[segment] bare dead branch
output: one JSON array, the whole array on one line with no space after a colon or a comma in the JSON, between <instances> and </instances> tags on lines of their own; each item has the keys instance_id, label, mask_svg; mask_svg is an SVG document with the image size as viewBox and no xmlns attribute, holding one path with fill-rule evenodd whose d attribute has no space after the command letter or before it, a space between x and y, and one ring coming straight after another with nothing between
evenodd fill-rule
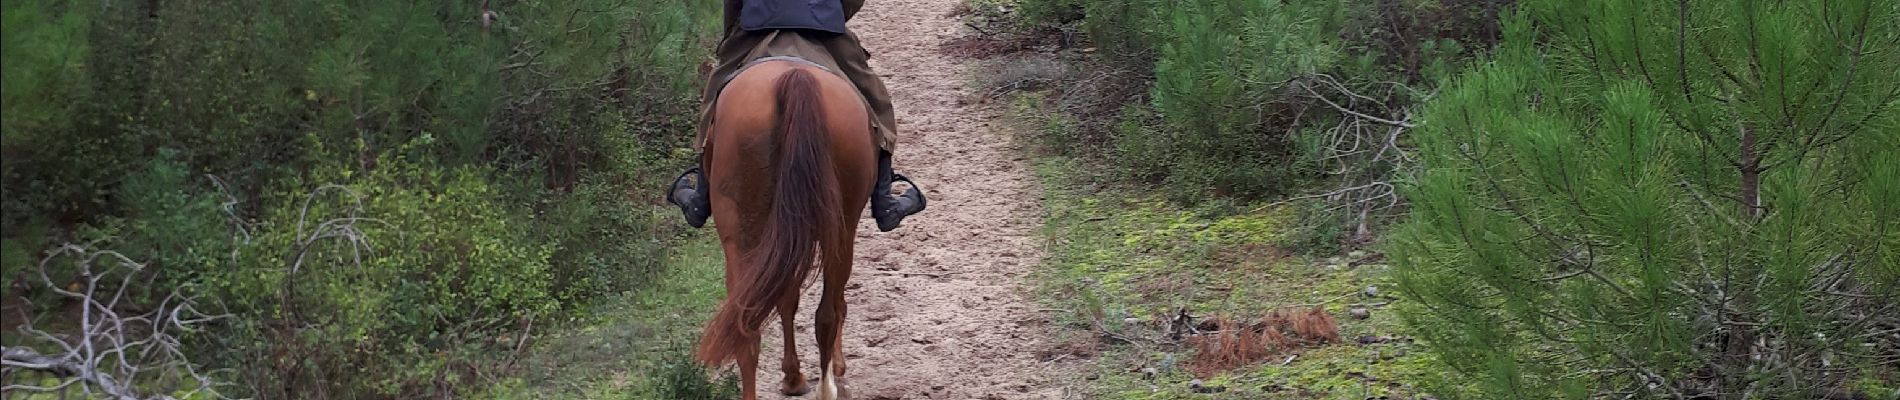
<instances>
[{"instance_id":1,"label":"bare dead branch","mask_svg":"<svg viewBox=\"0 0 1900 400\"><path fill-rule=\"evenodd\" d=\"M204 174L225 198L220 204L220 208L230 220L233 226L242 240L233 239L238 244L247 244L252 242L253 236L242 218L238 215L236 206L240 203L237 197L231 193L228 187L221 178L211 174ZM239 253L239 246L233 246L229 256L235 261Z\"/></svg>"},{"instance_id":2,"label":"bare dead branch","mask_svg":"<svg viewBox=\"0 0 1900 400\"><path fill-rule=\"evenodd\" d=\"M1409 129L1415 128L1417 126L1407 121L1398 121L1374 116L1350 109L1340 105L1321 95L1309 86L1299 83L1295 83L1300 87L1307 92L1314 98L1326 104L1341 113L1368 121Z\"/></svg>"},{"instance_id":3,"label":"bare dead branch","mask_svg":"<svg viewBox=\"0 0 1900 400\"><path fill-rule=\"evenodd\" d=\"M303 202L299 214L297 233L300 238L292 252L291 267L290 273L294 274L300 271L306 255L314 245L327 239L340 239L348 243L355 266L361 266L363 252L374 252L374 247L369 238L356 224L364 222L388 225L384 220L358 216L366 210L362 201L362 197L349 188L339 185L330 184L322 186L312 191ZM309 221L310 204L318 197L328 191L335 191L347 195L352 202L346 209L345 216L322 221L313 229L306 229Z\"/></svg>"},{"instance_id":4,"label":"bare dead branch","mask_svg":"<svg viewBox=\"0 0 1900 400\"><path fill-rule=\"evenodd\" d=\"M39 264L40 284L61 297L77 302L82 310L75 332L55 333L38 329L28 323L18 329L42 346L58 347L56 352L48 354L27 346L0 346L0 375L11 376L30 371L50 374L62 380L56 385L10 383L0 387L0 391L62 392L76 385L88 396L103 396L115 399L171 399L169 395L150 395L137 392L162 383L161 379L190 379L198 384L191 393L209 393L215 398L227 398L216 391L217 384L185 356L180 339L174 334L196 332L204 324L231 317L227 314L212 315L199 311L189 285L173 289L148 311L128 315L127 292L136 285L150 286L152 281L134 282L144 269L142 265L117 252L96 250L86 246L66 244L48 254ZM58 260L68 260L76 271L78 289L62 288L47 271Z\"/></svg>"}]
</instances>

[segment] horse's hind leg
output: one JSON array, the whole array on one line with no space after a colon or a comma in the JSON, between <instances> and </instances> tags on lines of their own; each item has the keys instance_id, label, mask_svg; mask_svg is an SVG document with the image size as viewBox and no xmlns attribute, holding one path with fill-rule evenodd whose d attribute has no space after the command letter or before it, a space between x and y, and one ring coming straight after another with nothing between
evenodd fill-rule
<instances>
[{"instance_id":1,"label":"horse's hind leg","mask_svg":"<svg viewBox=\"0 0 1900 400\"><path fill-rule=\"evenodd\" d=\"M741 351L737 358L741 380L742 400L757 400L757 368L760 354L758 336L754 335L749 341L750 345Z\"/></svg>"},{"instance_id":2,"label":"horse's hind leg","mask_svg":"<svg viewBox=\"0 0 1900 400\"><path fill-rule=\"evenodd\" d=\"M748 332L730 332L730 334L746 336L741 341L742 345L734 353L734 358L737 364L740 377L740 386L743 400L757 400L757 371L760 355L760 342L763 330ZM726 269L727 279L725 283L728 293L735 292L739 283L731 277L743 275L745 265L737 262L738 258L731 255L737 254L733 242L728 241L723 244L728 258ZM739 218L728 218L727 221L735 221ZM726 229L735 229L730 227L722 227Z\"/></svg>"},{"instance_id":3,"label":"horse's hind leg","mask_svg":"<svg viewBox=\"0 0 1900 400\"><path fill-rule=\"evenodd\" d=\"M800 361L797 355L795 336L795 323L794 318L797 311L800 298L800 291L789 291L778 306L777 311L780 317L783 336L783 346L782 368L784 375L784 379L782 383L781 393L790 396L801 396L810 392L811 388L800 370Z\"/></svg>"},{"instance_id":4,"label":"horse's hind leg","mask_svg":"<svg viewBox=\"0 0 1900 400\"><path fill-rule=\"evenodd\" d=\"M825 400L849 398L841 381L845 370L845 362L842 349L843 325L846 315L846 306L844 294L852 268L851 236L847 233L843 248L836 254L825 254L823 258L823 284L821 300L816 317L817 334L820 357L819 366L821 377L819 398Z\"/></svg>"}]
</instances>

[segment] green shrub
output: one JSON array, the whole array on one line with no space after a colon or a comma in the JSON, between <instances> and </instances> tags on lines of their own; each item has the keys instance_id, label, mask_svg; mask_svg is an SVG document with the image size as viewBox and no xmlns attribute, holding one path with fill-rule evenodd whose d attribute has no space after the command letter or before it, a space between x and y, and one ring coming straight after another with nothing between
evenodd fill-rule
<instances>
[{"instance_id":1,"label":"green shrub","mask_svg":"<svg viewBox=\"0 0 1900 400\"><path fill-rule=\"evenodd\" d=\"M1415 211L1388 243L1410 306L1407 317L1450 374L1436 384L1440 395L1462 398L1844 398L1860 378L1896 376L1896 342L1875 338L1878 327L1900 324L1889 311L1900 301L1900 209L1890 200L1900 192L1900 164L1891 155L1900 145L1898 54L1866 47L1900 40L1900 9L1884 1L1698 2L1603 2L1525 1L1507 24L1497 60L1463 73L1426 107L1418 141L1425 172L1407 191Z\"/></svg>"},{"instance_id":2,"label":"green shrub","mask_svg":"<svg viewBox=\"0 0 1900 400\"><path fill-rule=\"evenodd\" d=\"M659 267L675 228L653 213L650 193L688 161L673 154L689 140L699 65L717 31L715 3L677 0L637 4L599 0L575 2L214 2L210 1L108 2L32 0L4 4L5 51L0 156L5 233L0 238L0 274L14 284L47 245L90 241L149 263L157 286L196 284L215 296L206 301L239 315L190 343L207 366L240 367L240 394L268 398L455 396L453 384L483 374L495 336L533 320L563 316L606 294L639 290Z\"/></svg>"},{"instance_id":3,"label":"green shrub","mask_svg":"<svg viewBox=\"0 0 1900 400\"><path fill-rule=\"evenodd\" d=\"M1318 72L1335 62L1335 45L1306 14L1317 8L1273 2L1263 3L1222 0L1200 0L1180 2L1030 0L1021 2L1021 16L1031 24L1080 24L1103 58L1101 66L1120 70L1083 73L1108 75L1137 74L1153 78L1108 83L1149 85L1145 103L1112 104L1118 108L1081 111L1081 118L1103 118L1107 123L1086 122L1082 125L1106 128L1108 156L1130 180L1167 183L1176 200L1206 199L1209 194L1253 199L1286 192L1300 178L1282 165L1290 163L1291 150L1284 129L1272 126L1261 105L1280 96L1277 89L1291 78ZM1089 147L1070 146L1058 149L1073 154L1088 154Z\"/></svg>"},{"instance_id":4,"label":"green shrub","mask_svg":"<svg viewBox=\"0 0 1900 400\"><path fill-rule=\"evenodd\" d=\"M656 398L690 400L723 400L740 398L739 385L736 375L726 374L722 379L713 379L709 372L692 359L688 346L679 345L666 352L652 387L646 389L652 392L637 398Z\"/></svg>"},{"instance_id":5,"label":"green shrub","mask_svg":"<svg viewBox=\"0 0 1900 400\"><path fill-rule=\"evenodd\" d=\"M1483 29L1446 28L1475 24L1483 26L1498 4L1450 1L1357 3L1220 0L1154 1L1021 0L1018 16L1031 33L1050 28L1085 33L1092 55L1078 73L1080 97L1126 97L1139 92L1146 101L1093 105L1061 104L1078 120L1079 138L1106 137L1107 145L1055 147L1065 154L1104 157L1134 182L1165 183L1170 198L1191 203L1211 198L1266 199L1337 184L1327 190L1389 180L1399 166L1397 152L1358 151L1351 143L1384 143L1391 130L1378 123L1343 124L1353 118L1322 103L1322 98L1386 118L1403 120L1406 110L1426 95L1405 85L1429 86L1431 80L1484 48L1463 43L1468 40L1483 44ZM1391 65L1393 60L1403 60L1426 66ZM1391 29L1401 29L1406 37L1392 38ZM1345 210L1362 215L1362 204Z\"/></svg>"},{"instance_id":6,"label":"green shrub","mask_svg":"<svg viewBox=\"0 0 1900 400\"><path fill-rule=\"evenodd\" d=\"M38 0L9 2L0 8L0 48L4 49L4 60L0 62L0 122L0 177L7 182L4 199L0 199L0 223L11 229L30 224L41 225L72 218L83 209L96 208L106 203L106 182L122 177L125 170L100 162L125 148L87 128L88 123L74 115L87 107L95 83L91 77L98 69L88 56L95 47L87 31L95 16L87 7L69 7L61 1ZM72 168L82 164L90 168Z\"/></svg>"},{"instance_id":7,"label":"green shrub","mask_svg":"<svg viewBox=\"0 0 1900 400\"><path fill-rule=\"evenodd\" d=\"M654 213L649 207L628 200L625 186L599 182L584 182L572 193L555 196L537 227L541 228L538 239L557 246L552 262L559 267L554 272L553 290L565 301L582 301L602 293L620 293L637 289L661 271L666 237L658 228L664 215Z\"/></svg>"},{"instance_id":8,"label":"green shrub","mask_svg":"<svg viewBox=\"0 0 1900 400\"><path fill-rule=\"evenodd\" d=\"M311 180L342 182L307 193L286 193L267 197L269 212L252 228L253 238L231 263L198 272L234 313L249 317L216 345L261 364L247 371L260 393L291 393L320 387L339 393L392 395L410 393L412 382L431 380L441 373L437 354L479 339L485 328L551 314L560 306L551 290L553 245L538 241L524 228L531 224L521 208L500 202L499 187L487 182L479 168L441 168L429 163L390 156L380 169L364 175L339 168L320 169Z\"/></svg>"}]
</instances>

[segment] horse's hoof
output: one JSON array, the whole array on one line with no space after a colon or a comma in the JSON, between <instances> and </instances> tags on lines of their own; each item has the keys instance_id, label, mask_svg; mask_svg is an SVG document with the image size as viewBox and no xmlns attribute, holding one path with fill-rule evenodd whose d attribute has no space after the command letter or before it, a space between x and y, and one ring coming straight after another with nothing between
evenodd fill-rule
<instances>
[{"instance_id":1,"label":"horse's hoof","mask_svg":"<svg viewBox=\"0 0 1900 400\"><path fill-rule=\"evenodd\" d=\"M791 386L789 383L781 389L781 393L786 396L802 396L808 394L812 391L812 385L808 382L802 380L794 386Z\"/></svg>"},{"instance_id":2,"label":"horse's hoof","mask_svg":"<svg viewBox=\"0 0 1900 400\"><path fill-rule=\"evenodd\" d=\"M819 382L823 386L819 394L819 400L847 400L851 398L850 391L845 383L841 379L833 378L833 382Z\"/></svg>"}]
</instances>

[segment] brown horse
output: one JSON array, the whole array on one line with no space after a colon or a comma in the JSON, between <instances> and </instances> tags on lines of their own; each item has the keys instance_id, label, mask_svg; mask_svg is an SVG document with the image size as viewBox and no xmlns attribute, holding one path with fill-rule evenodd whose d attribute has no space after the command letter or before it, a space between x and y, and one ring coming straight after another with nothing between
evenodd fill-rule
<instances>
[{"instance_id":1,"label":"brown horse","mask_svg":"<svg viewBox=\"0 0 1900 400\"><path fill-rule=\"evenodd\" d=\"M876 179L876 152L866 107L851 83L816 66L793 60L770 60L748 67L727 84L715 105L706 170L713 214L726 258L727 296L706 328L696 353L698 361L715 366L737 359L744 399L755 399L761 325L776 309L784 335L783 394L802 395L811 390L800 370L794 338L794 316L815 256L822 256L823 293L816 316L820 376L819 399L836 399L845 396L837 377L845 372L841 336L846 307L843 296L852 267L855 231Z\"/></svg>"}]
</instances>

